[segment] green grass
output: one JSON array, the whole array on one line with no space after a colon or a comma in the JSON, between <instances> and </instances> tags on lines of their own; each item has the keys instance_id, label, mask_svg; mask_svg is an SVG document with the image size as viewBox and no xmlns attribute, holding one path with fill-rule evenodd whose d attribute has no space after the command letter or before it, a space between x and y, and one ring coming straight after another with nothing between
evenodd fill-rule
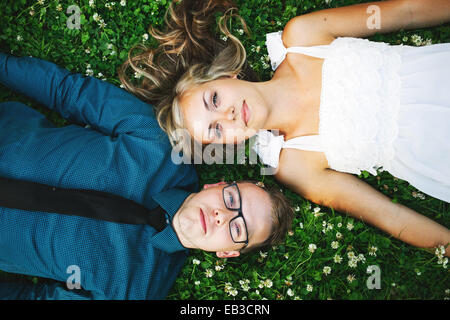
<instances>
[{"instance_id":1,"label":"green grass","mask_svg":"<svg viewBox=\"0 0 450 320\"><path fill-rule=\"evenodd\" d=\"M450 285L449 272L432 253L405 244L372 227L341 213L310 203L286 188L280 187L296 209L296 216L292 231L284 244L253 254L233 259L222 260L210 253L192 251L167 299L400 299L448 299ZM116 69L124 60L130 47L138 42L151 42L143 37L150 24L158 26L162 24L167 1L128 1L122 7L119 0L109 10L105 5L106 1L95 1L95 7L90 7L87 0L77 1L82 14L80 31L66 28L67 8L73 1L10 1L0 2L0 51L22 56L29 55L52 61L74 72L90 74L119 86ZM282 30L289 19L297 15L325 8L364 2L358 1L302 1L240 0L240 13L246 20L252 32L250 37L240 36L248 52L248 60L264 80L272 76L266 60L265 33ZM446 226L450 227L450 207L447 203L425 196L405 182L395 179L386 172L376 177L362 175L362 179L394 200L415 210ZM259 176L259 165L196 165L201 183L216 182L223 178L227 180L256 179L268 184L277 184L271 176ZM418 45L417 35L433 43L450 42L450 24L439 27L374 36L369 39L396 44ZM0 102L14 100L23 102L43 112L58 125L65 125L67 121L33 102L0 86ZM378 265L381 271L381 289L368 289L366 281L369 276L366 269L370 265ZM0 280L39 282L48 280L0 272ZM98 13L107 25L102 27L93 18ZM350 266L349 252L361 259ZM310 243L318 248L312 254L308 249ZM369 247L377 247L376 255L371 255ZM323 267L331 267L330 274L325 275ZM336 254L343 260L339 263L334 262ZM347 278L350 274L356 279L350 283ZM232 26L238 36L240 26ZM353 229L346 228L349 223L353 225ZM312 291L307 291L308 285L312 286Z\"/></svg>"}]
</instances>

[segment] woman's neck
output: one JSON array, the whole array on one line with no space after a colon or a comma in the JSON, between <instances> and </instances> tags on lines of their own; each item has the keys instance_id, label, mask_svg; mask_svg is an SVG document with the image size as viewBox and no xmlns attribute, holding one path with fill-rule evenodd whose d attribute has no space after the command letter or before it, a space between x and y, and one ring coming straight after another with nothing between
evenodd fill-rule
<instances>
[{"instance_id":1,"label":"woman's neck","mask_svg":"<svg viewBox=\"0 0 450 320\"><path fill-rule=\"evenodd\" d=\"M261 92L269 110L267 118L264 125L264 129L269 130L278 130L280 134L287 136L296 131L301 124L303 105L303 101L302 96L299 92L297 82L285 77L284 78L278 77L280 78L273 78L269 81L261 83Z\"/></svg>"}]
</instances>

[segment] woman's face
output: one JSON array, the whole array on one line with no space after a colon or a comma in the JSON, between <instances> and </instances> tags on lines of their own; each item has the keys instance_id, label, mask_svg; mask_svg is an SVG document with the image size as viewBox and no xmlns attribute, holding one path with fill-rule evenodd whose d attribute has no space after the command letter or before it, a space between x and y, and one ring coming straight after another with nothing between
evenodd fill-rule
<instances>
[{"instance_id":1,"label":"woman's face","mask_svg":"<svg viewBox=\"0 0 450 320\"><path fill-rule=\"evenodd\" d=\"M251 82L235 79L237 78L223 78L198 85L186 91L180 99L181 110L185 125L190 134L195 140L204 144L215 143L239 143L255 135L258 130L263 128L268 112L261 94Z\"/></svg>"}]
</instances>

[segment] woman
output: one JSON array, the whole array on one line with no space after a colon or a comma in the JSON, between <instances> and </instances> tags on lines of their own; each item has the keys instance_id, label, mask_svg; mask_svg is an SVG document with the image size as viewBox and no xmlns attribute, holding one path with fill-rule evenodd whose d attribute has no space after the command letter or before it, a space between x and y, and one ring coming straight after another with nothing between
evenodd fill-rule
<instances>
[{"instance_id":1,"label":"woman","mask_svg":"<svg viewBox=\"0 0 450 320\"><path fill-rule=\"evenodd\" d=\"M277 137L266 131L258 132L257 149L263 162L278 168L276 178L309 200L348 213L380 228L405 242L422 247L433 247L450 242L450 230L406 207L395 203L351 174L366 170L375 175L380 168L433 196L450 203L450 95L446 82L450 69L450 43L424 47L394 46L358 38L397 30L427 27L450 21L450 2L445 0L434 1L432 6L426 1L391 0L323 10L291 19L282 32L267 35L268 50L275 73L269 82L250 82L238 78L245 62L245 51L242 45L226 28L226 19L221 19L220 30L229 38L224 50L211 49L212 56L189 56L187 47L206 46L202 39L211 22L204 19L211 9L211 1L200 2L195 9L189 0L171 8L167 32L152 32L162 44L155 60L151 49L129 60L122 69L122 80L128 89L155 103L160 124L175 144L181 137L176 129L186 128L195 140L204 144L239 142L254 135L260 130L279 130L281 135ZM128 65L148 78L137 90L126 80L124 74ZM172 74L162 61L172 61ZM199 37L195 31L200 27L204 29ZM226 9L231 4L225 3L220 9ZM450 245L445 252L450 256Z\"/></svg>"}]
</instances>

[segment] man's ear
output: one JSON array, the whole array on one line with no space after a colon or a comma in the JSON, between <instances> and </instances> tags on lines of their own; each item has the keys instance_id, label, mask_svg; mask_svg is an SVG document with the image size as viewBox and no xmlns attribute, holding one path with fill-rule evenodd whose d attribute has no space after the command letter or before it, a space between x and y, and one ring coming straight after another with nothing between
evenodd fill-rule
<instances>
[{"instance_id":1,"label":"man's ear","mask_svg":"<svg viewBox=\"0 0 450 320\"><path fill-rule=\"evenodd\" d=\"M240 252L238 251L229 251L227 252L216 252L217 257L222 258L229 258L236 257L240 256Z\"/></svg>"},{"instance_id":2,"label":"man's ear","mask_svg":"<svg viewBox=\"0 0 450 320\"><path fill-rule=\"evenodd\" d=\"M220 185L227 184L226 182L222 181L217 183L211 184L205 184L203 187L203 189L205 189L216 186Z\"/></svg>"}]
</instances>

